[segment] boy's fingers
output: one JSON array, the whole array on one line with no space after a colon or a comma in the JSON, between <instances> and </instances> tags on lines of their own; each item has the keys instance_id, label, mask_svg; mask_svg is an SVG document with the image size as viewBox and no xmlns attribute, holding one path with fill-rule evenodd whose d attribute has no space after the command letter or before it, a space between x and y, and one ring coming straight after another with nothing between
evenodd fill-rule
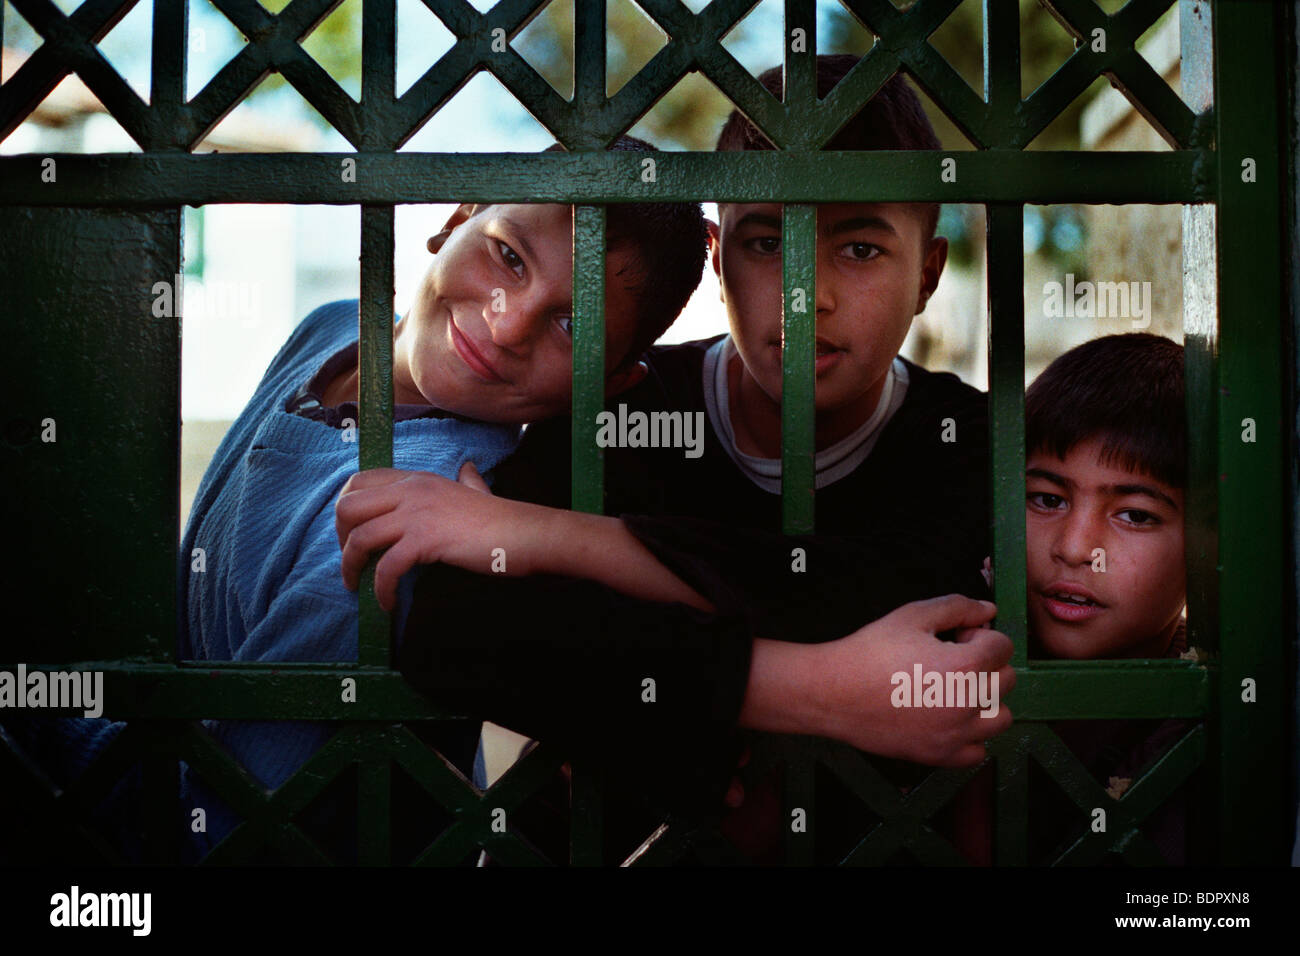
<instances>
[{"instance_id":1,"label":"boy's fingers","mask_svg":"<svg viewBox=\"0 0 1300 956\"><path fill-rule=\"evenodd\" d=\"M402 527L395 515L391 515L365 522L353 528L348 535L342 549L341 569L345 585L349 590L356 590L359 584L360 575L373 551L390 546L402 536Z\"/></svg>"},{"instance_id":2,"label":"boy's fingers","mask_svg":"<svg viewBox=\"0 0 1300 956\"><path fill-rule=\"evenodd\" d=\"M396 594L400 578L419 561L418 548L406 539L401 539L384 553L376 564L375 577L375 593L380 606L389 613L394 609L396 602Z\"/></svg>"},{"instance_id":3,"label":"boy's fingers","mask_svg":"<svg viewBox=\"0 0 1300 956\"><path fill-rule=\"evenodd\" d=\"M490 488L477 470L473 462L467 460L460 468L457 479L459 483L466 486L485 493L491 494Z\"/></svg>"},{"instance_id":4,"label":"boy's fingers","mask_svg":"<svg viewBox=\"0 0 1300 956\"><path fill-rule=\"evenodd\" d=\"M375 468L360 471L350 477L342 490L341 494L394 483L401 480L407 476L408 472L402 470L389 468Z\"/></svg>"},{"instance_id":5,"label":"boy's fingers","mask_svg":"<svg viewBox=\"0 0 1300 956\"><path fill-rule=\"evenodd\" d=\"M994 737L1012 728L1014 718L1010 707L1003 703L999 705L998 714L989 718L977 717L978 723L985 726L981 727L983 734L987 737Z\"/></svg>"},{"instance_id":6,"label":"boy's fingers","mask_svg":"<svg viewBox=\"0 0 1300 956\"><path fill-rule=\"evenodd\" d=\"M1011 638L1001 632L987 628L976 627L961 631L957 636L957 643L965 647L982 669L993 670L1001 668L1010 661L1014 648Z\"/></svg>"},{"instance_id":7,"label":"boy's fingers","mask_svg":"<svg viewBox=\"0 0 1300 956\"><path fill-rule=\"evenodd\" d=\"M341 548L353 529L358 526L395 510L402 502L402 493L396 487L375 487L367 489L354 489L350 492L345 488L336 502L335 510L336 520L336 534Z\"/></svg>"},{"instance_id":8,"label":"boy's fingers","mask_svg":"<svg viewBox=\"0 0 1300 956\"><path fill-rule=\"evenodd\" d=\"M935 633L954 629L975 627L987 623L996 614L996 606L991 602L977 600L958 594L952 594L917 602L904 606L909 616L918 626Z\"/></svg>"},{"instance_id":9,"label":"boy's fingers","mask_svg":"<svg viewBox=\"0 0 1300 956\"><path fill-rule=\"evenodd\" d=\"M999 691L1001 695L1008 694L1015 686L1017 675L1016 669L1008 665L1003 667L998 671L999 683Z\"/></svg>"}]
</instances>

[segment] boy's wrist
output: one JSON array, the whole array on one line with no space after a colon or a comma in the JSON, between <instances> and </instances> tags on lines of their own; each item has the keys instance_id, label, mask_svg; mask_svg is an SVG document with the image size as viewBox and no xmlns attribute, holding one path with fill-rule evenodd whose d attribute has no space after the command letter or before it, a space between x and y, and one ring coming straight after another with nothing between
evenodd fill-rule
<instances>
[{"instance_id":1,"label":"boy's wrist","mask_svg":"<svg viewBox=\"0 0 1300 956\"><path fill-rule=\"evenodd\" d=\"M600 523L618 520L532 504L527 504L519 526L523 528L523 551L520 574L550 574L573 577L590 577L589 551L596 534L603 530Z\"/></svg>"},{"instance_id":2,"label":"boy's wrist","mask_svg":"<svg viewBox=\"0 0 1300 956\"><path fill-rule=\"evenodd\" d=\"M742 726L775 733L821 736L834 736L834 728L819 691L829 681L827 645L805 645L759 638L754 638L750 674L740 718Z\"/></svg>"}]
</instances>

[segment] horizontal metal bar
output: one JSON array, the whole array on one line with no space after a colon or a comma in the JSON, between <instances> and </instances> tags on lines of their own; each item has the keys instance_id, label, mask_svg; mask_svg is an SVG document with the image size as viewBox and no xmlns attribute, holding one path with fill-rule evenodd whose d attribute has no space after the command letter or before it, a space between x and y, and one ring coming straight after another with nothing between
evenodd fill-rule
<instances>
[{"instance_id":1,"label":"horizontal metal bar","mask_svg":"<svg viewBox=\"0 0 1300 956\"><path fill-rule=\"evenodd\" d=\"M398 672L349 664L237 664L204 662L200 667L103 662L36 668L104 671L103 715L110 718L383 720L464 719L462 715L444 713L407 684ZM1208 711L1213 673L1207 666L1186 661L1041 661L1018 670L1016 686L1008 700L1017 721L1083 718L1148 719L1203 716ZM355 703L342 702L341 683L344 678L356 679Z\"/></svg>"},{"instance_id":2,"label":"horizontal metal bar","mask_svg":"<svg viewBox=\"0 0 1300 956\"><path fill-rule=\"evenodd\" d=\"M1205 716L1209 713L1212 689L1216 674L1211 665L1179 660L1125 661L1038 661L1016 671L1016 686L1007 701L1017 721L1098 718L1150 719Z\"/></svg>"},{"instance_id":3,"label":"horizontal metal bar","mask_svg":"<svg viewBox=\"0 0 1300 956\"><path fill-rule=\"evenodd\" d=\"M166 154L57 155L58 183L42 183L43 155L0 156L0 205L47 206L167 206L218 203L427 203L460 201L597 203L687 201L750 202L886 202L890 201L1179 204L1214 201L1219 189L1213 151L1133 152L1033 152L992 150L951 153L907 151L788 153L774 151L657 153L655 182L642 182L642 154L626 152L465 154L392 153ZM956 182L941 181L942 158L956 159ZM356 163L345 183L343 160Z\"/></svg>"}]
</instances>

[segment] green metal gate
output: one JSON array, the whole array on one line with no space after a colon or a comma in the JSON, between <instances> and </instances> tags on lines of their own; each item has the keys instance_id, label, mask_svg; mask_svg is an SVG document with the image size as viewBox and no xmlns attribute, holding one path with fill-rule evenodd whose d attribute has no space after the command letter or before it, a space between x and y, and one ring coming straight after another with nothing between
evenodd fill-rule
<instances>
[{"instance_id":1,"label":"green metal gate","mask_svg":"<svg viewBox=\"0 0 1300 956\"><path fill-rule=\"evenodd\" d=\"M490 828L492 808L515 809L551 775L564 757L539 747L483 796L407 725L465 719L439 713L393 671L388 624L364 583L358 663L247 665L175 661L180 323L151 315L152 286L181 272L181 207L232 202L357 204L361 208L361 467L390 465L394 204L484 200L575 203L574 507L594 511L602 501L602 463L593 437L603 395L604 202L693 200L784 203L785 293L814 295L814 203L841 201L977 202L987 206L994 532L1001 628L1016 641L1015 728L989 746L997 781L996 860L1025 862L1028 765L1037 761L1080 808L1107 808L1107 833L1081 832L1057 863L1096 863L1112 851L1137 864L1159 861L1138 825L1177 785L1193 779L1208 841L1200 858L1225 863L1283 861L1290 834L1286 747L1289 709L1285 463L1283 242L1282 59L1275 46L1288 14L1272 3L1182 0L1184 84L1206 107L1194 113L1133 48L1172 0L1133 0L1111 15L1089 0L1044 0L1079 41L1105 30L1105 53L1084 42L1046 83L1021 99L1017 0L984 0L985 98L977 96L926 41L960 0L920 0L903 11L888 0L844 0L879 42L823 101L816 98L813 54L786 48L786 101L773 100L719 42L758 0L715 0L695 14L678 0L636 0L668 36L667 44L614 96L605 95L605 2L577 1L574 96L565 102L509 47L494 53L493 36L515 37L545 0L502 0L484 14L460 0L423 0L457 37L451 50L401 97L395 91L395 0L364 0L362 99L354 103L298 44L341 0L294 0L277 16L250 0L212 0L250 41L191 101L184 98L187 4L160 0L154 6L151 97L146 105L94 48L135 0L88 0L66 17L48 0L9 0L45 41L0 89L0 138L8 136L63 77L75 71L144 151L133 155L0 156L0 306L16 374L0 446L15 555L32 569L10 601L34 613L5 636L0 662L105 671L106 715L129 725L76 784L61 791L0 738L4 785L23 822L5 821L21 854L28 833L63 834L67 859L112 858L85 813L137 761L144 767L151 861L176 859L176 761L186 762L246 820L208 859L238 863L269 844L288 859L326 861L294 819L337 775L356 765L360 862L390 862L393 765L414 778L455 820L416 861L454 865L480 845L507 864L541 861L530 844ZM1212 292L1187 308L1186 345L1190 434L1189 615L1192 643L1211 652L1210 661L1028 662L1025 652L1023 378L1023 203L1183 203L1186 243ZM824 741L778 740L789 806L807 805L818 764L830 769L880 822L843 862L881 863L903 848L922 862L954 862L957 853L926 824L975 771L937 771L905 796L859 753ZM658 154L656 182L642 183L638 155L603 150L688 71L700 70L779 147L772 152ZM356 149L356 181L342 181L339 155L195 155L190 150L271 71L279 71ZM570 151L552 154L397 154L398 148L478 70L490 70ZM956 182L940 178L942 152L819 153L819 148L894 72L905 69L979 149L956 154ZM1193 717L1197 725L1119 800L1106 795L1044 722L1055 719ZM1123 89L1174 148L1162 153L1026 152L1024 147L1101 74ZM199 719L336 720L339 733L286 784L268 795L201 730ZM813 317L786 309L784 497L786 531L812 529ZM603 864L598 778L575 768L570 862ZM689 848L703 859L726 859L719 840L670 820L638 862L668 862ZM815 0L786 0L786 33L801 27L815 52ZM813 841L788 839L790 861L811 861ZM340 701L341 678L356 679L356 703ZM1258 442L1240 441L1241 420L1258 422ZM46 419L57 422L57 442L37 440ZM1242 701L1245 679L1257 683L1257 701ZM52 157L58 178L41 176Z\"/></svg>"}]
</instances>

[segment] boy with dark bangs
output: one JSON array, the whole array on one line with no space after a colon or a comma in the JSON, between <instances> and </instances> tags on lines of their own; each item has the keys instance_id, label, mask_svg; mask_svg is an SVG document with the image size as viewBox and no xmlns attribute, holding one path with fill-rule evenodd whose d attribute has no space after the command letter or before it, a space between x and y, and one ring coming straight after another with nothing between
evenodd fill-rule
<instances>
[{"instance_id":1,"label":"boy with dark bangs","mask_svg":"<svg viewBox=\"0 0 1300 956\"><path fill-rule=\"evenodd\" d=\"M1178 657L1186 651L1184 529L1187 446L1182 345L1149 333L1104 336L1073 348L1053 361L1030 385L1025 397L1027 593L1030 646L1035 656L1073 660ZM1052 728L1095 778L1117 797L1189 728L1187 720L1167 719L1153 728L1132 720L1054 721ZM992 779L983 773L958 800L959 840L972 862L989 863ZM1184 801L1177 796L1152 815L1145 827L1170 864L1184 863ZM1076 819L1044 814L1031 819L1031 852L1039 858L1082 829Z\"/></svg>"}]
</instances>

